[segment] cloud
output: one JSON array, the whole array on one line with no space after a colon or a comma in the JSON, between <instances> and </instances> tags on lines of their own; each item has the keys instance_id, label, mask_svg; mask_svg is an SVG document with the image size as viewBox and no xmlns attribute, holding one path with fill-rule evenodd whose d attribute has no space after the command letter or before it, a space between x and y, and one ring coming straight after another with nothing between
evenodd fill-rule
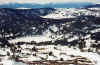
<instances>
[{"instance_id":1,"label":"cloud","mask_svg":"<svg viewBox=\"0 0 100 65\"><path fill-rule=\"evenodd\" d=\"M89 2L96 3L100 3L100 0L1 0L0 3L1 4L14 3L32 3L41 4L54 3L62 3L75 2Z\"/></svg>"}]
</instances>

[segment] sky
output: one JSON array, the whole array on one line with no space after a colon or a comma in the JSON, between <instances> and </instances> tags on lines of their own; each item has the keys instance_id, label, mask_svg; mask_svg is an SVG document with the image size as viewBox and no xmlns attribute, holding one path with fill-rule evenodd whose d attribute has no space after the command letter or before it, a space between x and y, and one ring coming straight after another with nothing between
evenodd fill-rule
<instances>
[{"instance_id":1,"label":"sky","mask_svg":"<svg viewBox=\"0 0 100 65\"><path fill-rule=\"evenodd\" d=\"M41 4L54 3L62 3L75 2L89 2L96 3L100 3L100 0L0 0L0 4L4 4L7 3L5 4L10 3L32 3Z\"/></svg>"},{"instance_id":2,"label":"sky","mask_svg":"<svg viewBox=\"0 0 100 65\"><path fill-rule=\"evenodd\" d=\"M70 8L70 7L73 8L73 7L80 7L80 6L85 6L85 5L87 6L87 5L90 5L90 4L100 4L100 0L0 0L0 8L6 8L7 7L7 8L10 8L11 7L11 8L14 8L15 7L15 8L24 7L24 8L27 8L28 7L28 8L44 8L44 7L57 7L57 8L63 8L63 7L66 8L67 7L67 8ZM73 4L73 3L75 3ZM65 6L67 6L65 7Z\"/></svg>"}]
</instances>

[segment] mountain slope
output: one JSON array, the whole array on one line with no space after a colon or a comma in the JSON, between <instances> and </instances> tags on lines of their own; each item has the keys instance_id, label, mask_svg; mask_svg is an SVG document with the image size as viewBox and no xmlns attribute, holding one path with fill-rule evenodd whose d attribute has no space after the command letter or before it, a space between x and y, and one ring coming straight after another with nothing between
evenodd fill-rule
<instances>
[{"instance_id":1,"label":"mountain slope","mask_svg":"<svg viewBox=\"0 0 100 65\"><path fill-rule=\"evenodd\" d=\"M29 62L45 60L56 60L65 61L70 59L71 60L76 61L72 59L78 59L75 57L78 57L79 59L79 63L82 62L81 63L89 65L93 64L96 65L100 65L99 59L100 55L100 14L100 8L84 8L76 9L78 8L66 9L56 9L51 8L43 9L10 9L2 8L4 9L0 9L0 51L1 53L0 54L2 58L2 64L6 64L6 65L10 63L9 62L13 64L18 64L14 62L16 61L12 61L12 57L15 60L20 61L25 63L29 61ZM57 15L62 17L60 18L54 17L54 15ZM82 59L85 58L85 62L81 61L80 60L81 57ZM77 64L75 61L73 64ZM4 62L7 62L7 64L6 63ZM9 58L10 56L10 60ZM23 64L22 62L21 64ZM52 16L49 16L50 15ZM72 17L69 17L70 16ZM19 65L19 62L18 63Z\"/></svg>"}]
</instances>

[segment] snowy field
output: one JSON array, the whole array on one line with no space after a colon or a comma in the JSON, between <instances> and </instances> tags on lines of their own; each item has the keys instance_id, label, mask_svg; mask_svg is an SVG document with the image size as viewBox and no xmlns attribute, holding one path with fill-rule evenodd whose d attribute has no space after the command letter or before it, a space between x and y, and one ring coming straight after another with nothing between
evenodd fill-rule
<instances>
[{"instance_id":1,"label":"snowy field","mask_svg":"<svg viewBox=\"0 0 100 65\"><path fill-rule=\"evenodd\" d=\"M84 57L90 61L92 62L92 64L96 65L100 65L100 55L96 53L85 51L84 52L80 51L81 50L76 47L71 47L69 48L68 46L64 46L58 45L57 46L53 45L37 46L33 45L29 45L23 44L25 45L21 45L21 48L17 48L17 49L21 49L21 52L16 52L15 54L16 56L19 55L19 60L21 60L25 62L39 61L48 60L60 60L61 58L65 61L68 60L72 60L78 57L82 57L80 58ZM2 64L3 62L3 65L26 65L26 64L22 62L17 62L13 60L15 59L11 59L10 56L7 56L7 52L9 52L12 56L12 52L8 49L10 48L7 49L8 48L4 49L6 50L2 49L0 51L1 52L3 53L1 54L6 56L0 58L2 59L0 63ZM36 51L28 50L30 49L34 48L34 47L38 50ZM87 63L88 65L88 62Z\"/></svg>"}]
</instances>

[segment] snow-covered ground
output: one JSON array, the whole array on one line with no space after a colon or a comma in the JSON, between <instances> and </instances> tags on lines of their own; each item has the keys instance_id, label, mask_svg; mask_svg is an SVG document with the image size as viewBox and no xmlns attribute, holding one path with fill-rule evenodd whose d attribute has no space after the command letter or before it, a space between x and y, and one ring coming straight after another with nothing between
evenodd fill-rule
<instances>
[{"instance_id":1,"label":"snow-covered ground","mask_svg":"<svg viewBox=\"0 0 100 65\"><path fill-rule=\"evenodd\" d=\"M23 41L26 42L30 42L34 40L34 41L39 42L46 41L50 41L51 39L47 37L43 36L28 36L26 37L22 37L11 40L9 40L10 43L23 42Z\"/></svg>"},{"instance_id":2,"label":"snow-covered ground","mask_svg":"<svg viewBox=\"0 0 100 65\"><path fill-rule=\"evenodd\" d=\"M4 65L28 65L26 64L21 62L17 62L12 59L13 60L9 59L7 58L9 57L4 57L1 63Z\"/></svg>"},{"instance_id":3,"label":"snow-covered ground","mask_svg":"<svg viewBox=\"0 0 100 65\"><path fill-rule=\"evenodd\" d=\"M68 46L64 46L58 45L57 46L53 45L37 46L35 46L38 50L38 52L33 51L33 52L28 50L27 51L28 47L30 50L32 45L28 45L28 46L24 45L22 47L23 49L20 50L23 50L19 53L19 57L21 53L27 54L25 55L25 59L24 57L19 59L25 61L23 62L27 62L30 61L28 62L35 61L40 61L44 59L45 60L61 60L59 59L63 58L63 60L72 60L78 57L86 57L88 60L93 61L91 62L95 65L100 65L100 55L96 53L85 51L86 52L81 52L77 47L73 47L69 48ZM5 56L2 60L1 64L2 63L5 65L10 65L8 64L13 65L27 65L21 62L17 62L11 59L9 59L9 56ZM35 52L36 56L32 55L28 55L30 56L26 55L29 53L30 54L34 54ZM0 50L5 53L3 54L7 53L3 50ZM52 53L50 56L49 53L52 52ZM72 57L73 54L74 57ZM27 49L26 49L24 48L27 48ZM7 50L6 48L5 50ZM34 47L34 44L33 46Z\"/></svg>"}]
</instances>

